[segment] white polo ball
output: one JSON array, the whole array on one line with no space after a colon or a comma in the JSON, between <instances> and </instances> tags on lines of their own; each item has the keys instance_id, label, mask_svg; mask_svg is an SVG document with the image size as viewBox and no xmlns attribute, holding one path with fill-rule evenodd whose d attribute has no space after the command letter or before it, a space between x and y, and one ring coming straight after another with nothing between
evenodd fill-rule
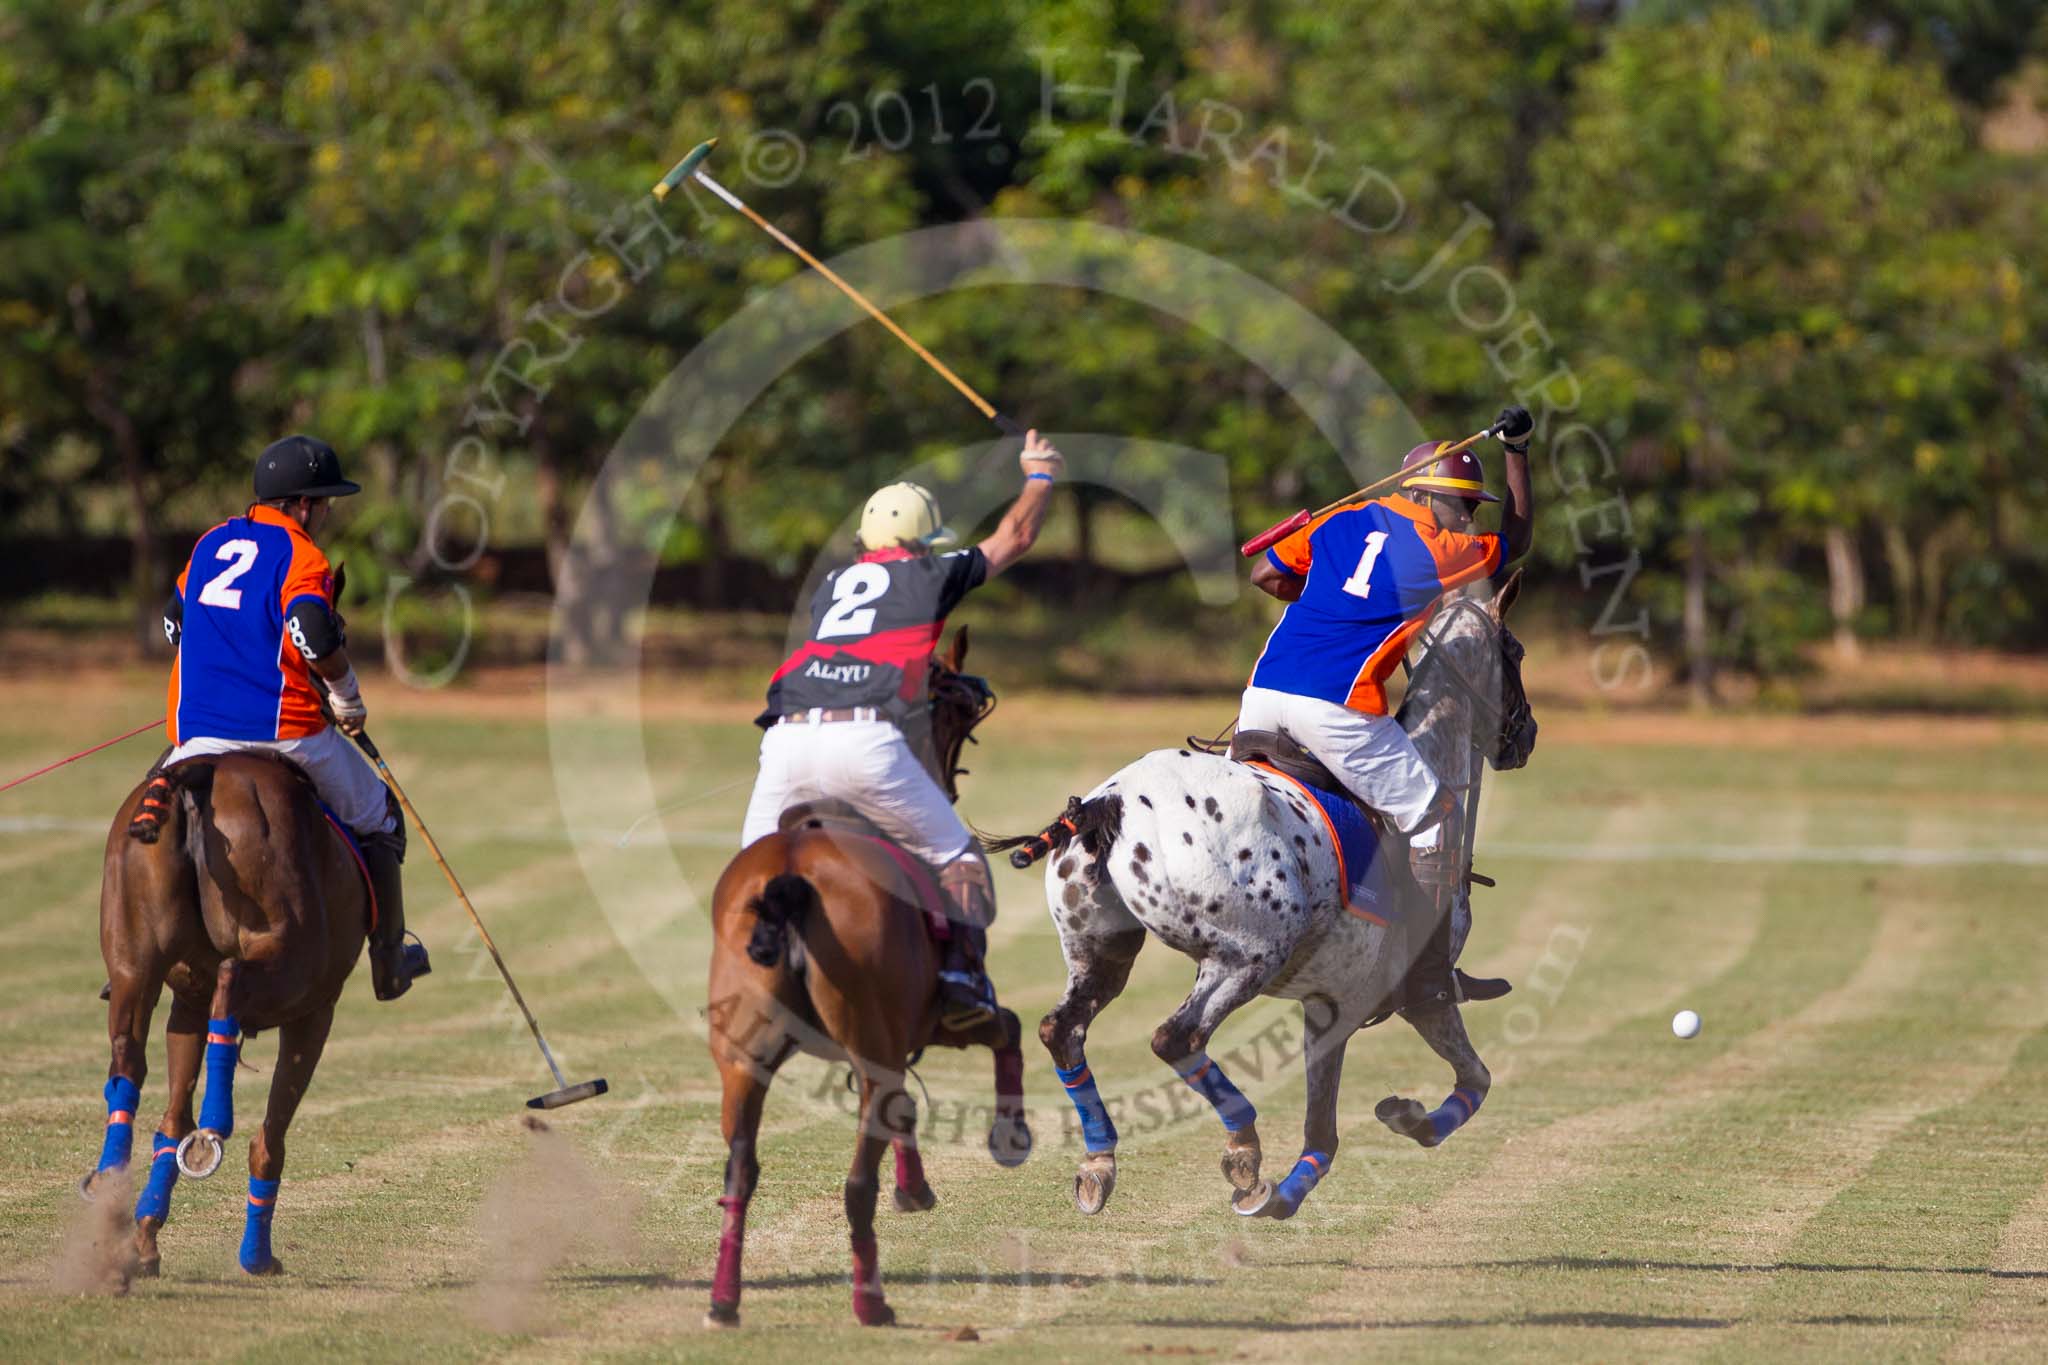
<instances>
[{"instance_id":1,"label":"white polo ball","mask_svg":"<svg viewBox=\"0 0 2048 1365\"><path fill-rule=\"evenodd\" d=\"M1672 1019L1671 1026L1673 1033L1681 1039L1689 1039L1695 1037L1701 1029L1701 1018L1695 1011L1689 1009L1679 1011Z\"/></svg>"}]
</instances>

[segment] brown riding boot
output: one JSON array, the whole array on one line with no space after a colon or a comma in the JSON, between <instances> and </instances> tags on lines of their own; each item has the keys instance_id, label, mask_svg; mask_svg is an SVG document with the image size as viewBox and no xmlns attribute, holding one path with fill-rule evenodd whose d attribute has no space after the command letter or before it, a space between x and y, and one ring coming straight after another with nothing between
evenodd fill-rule
<instances>
[{"instance_id":1,"label":"brown riding boot","mask_svg":"<svg viewBox=\"0 0 2048 1365\"><path fill-rule=\"evenodd\" d=\"M394 1001L407 992L414 979L430 973L431 967L425 947L416 940L406 943L401 870L404 848L402 835L389 832L358 837L377 901L377 921L369 939L369 958L374 994L379 1001Z\"/></svg>"},{"instance_id":2,"label":"brown riding boot","mask_svg":"<svg viewBox=\"0 0 2048 1365\"><path fill-rule=\"evenodd\" d=\"M986 926L994 917L993 895L985 866L978 857L959 858L940 869L939 880L955 911L939 974L942 1024L953 1032L972 1029L995 1018L995 989L985 970Z\"/></svg>"}]
</instances>

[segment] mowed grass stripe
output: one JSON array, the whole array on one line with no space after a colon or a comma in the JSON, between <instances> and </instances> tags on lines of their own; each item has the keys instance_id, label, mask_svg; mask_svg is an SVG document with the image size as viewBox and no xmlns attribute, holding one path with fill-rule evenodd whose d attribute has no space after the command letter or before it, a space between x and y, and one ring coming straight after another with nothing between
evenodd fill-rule
<instances>
[{"instance_id":1,"label":"mowed grass stripe","mask_svg":"<svg viewBox=\"0 0 2048 1365\"><path fill-rule=\"evenodd\" d=\"M1710 1018L1760 1020L1752 1030L1712 1050L1675 1052L1659 1021L1637 1020L1550 1064L1575 1067L1576 1076L1527 1074L1521 1083L1579 1099L1580 1108L1548 1123L1505 1113L1489 1161L1426 1202L1412 1205L1360 1252L1348 1295L1401 1306L1380 1321L1461 1320L1505 1329L1528 1319L1531 1310L1514 1298L1471 1292L1466 1281L1499 1279L1463 1273L1522 1242L1544 1243L1573 1218L1573 1194L1614 1148L1667 1115L1704 1102L1698 1097L1768 1067L1788 1041L1817 1026L1843 1001L1881 994L1885 987L1872 971L1885 940L1852 922L1844 926L1846 955L1821 950L1782 912L1805 897L1777 886L1745 886L1739 883L1723 887L1723 898L1739 902L1746 893L1763 895L1771 910L1748 956L1702 996ZM1755 1006L1796 983L1823 990L1820 1000L1799 1015L1775 1020ZM1654 952L1635 966L1637 971L1670 969ZM1484 1131L1491 1109L1452 1143ZM1725 1007L1709 1003L1716 994L1731 996ZM1654 940L1653 923L1643 933Z\"/></svg>"},{"instance_id":2,"label":"mowed grass stripe","mask_svg":"<svg viewBox=\"0 0 2048 1365\"><path fill-rule=\"evenodd\" d=\"M1841 1078L1854 1070L1843 1054L1863 1045L1862 1029L1899 982L1896 973L1864 971L1842 992L1822 1000L1746 1088L1767 1087L1783 1099L1762 1105L1749 1098L1738 1121L1698 1091L1677 1107L1651 1102L1655 1124L1629 1126L1591 1149L1600 1174L1582 1170L1579 1184L1538 1212L1547 1216L1505 1229L1490 1267L1517 1272L1496 1283L1508 1305L1528 1307L1529 1291L1542 1285L1550 1310L1569 1314L1593 1301L1612 1302L1613 1288L1593 1281L1624 1276L1636 1295L1630 1311L1643 1321L1715 1332L1738 1314L1751 1286L1712 1267L1766 1262L1824 1200L1871 1160L1889 1138L1933 1104L1943 1065L1932 1059L1844 1085ZM1966 973L1967 956L1892 912L1871 964L1913 944L1930 974L1949 984ZM1995 1037L1962 1076L1980 1086L1994 1080L2011 1048ZM1629 1236L1616 1236L1615 1215L1624 1207L1638 1211ZM1636 1272L1632 1263L1648 1261L1670 1284L1653 1288L1657 1275ZM1710 1268L1705 1276L1688 1275L1679 1267L1696 1261ZM1590 1246L1584 1228L1600 1228ZM1602 1325L1587 1307L1587 1326ZM1651 1211L1668 1199L1663 1216Z\"/></svg>"},{"instance_id":3,"label":"mowed grass stripe","mask_svg":"<svg viewBox=\"0 0 2048 1365\"><path fill-rule=\"evenodd\" d=\"M2048 1172L2043 1175L2005 1224L1963 1330L1944 1353L1944 1359L1960 1362L2037 1360L2041 1341L2048 1333ZM2048 1116L2040 1113L2039 1093L2048 1086L2048 1062L2037 1039L2021 1052L2009 1084L1999 1088L2000 1095L2026 1098L2017 1102L2008 1120L2022 1135L2038 1134L2048 1123ZM2007 1175L2026 1161L2012 1158L2005 1165ZM1981 1126L1986 1119L1981 1107L1970 1116ZM1980 1129L1973 1141L1987 1144L1990 1135Z\"/></svg>"}]
</instances>

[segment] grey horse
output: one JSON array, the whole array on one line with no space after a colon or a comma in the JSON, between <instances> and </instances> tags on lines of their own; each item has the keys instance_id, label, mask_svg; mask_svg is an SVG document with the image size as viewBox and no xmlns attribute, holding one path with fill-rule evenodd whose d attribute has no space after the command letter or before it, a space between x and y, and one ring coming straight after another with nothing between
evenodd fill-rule
<instances>
[{"instance_id":1,"label":"grey horse","mask_svg":"<svg viewBox=\"0 0 2048 1365\"><path fill-rule=\"evenodd\" d=\"M1047 858L1046 890L1070 977L1063 997L1041 1023L1040 1034L1080 1115L1086 1151L1074 1181L1078 1210L1098 1214L1115 1187L1117 1134L1088 1066L1083 1047L1091 1021L1122 991L1148 932L1197 963L1194 987L1152 1036L1153 1051L1214 1106L1227 1132L1222 1164L1237 1213L1289 1218L1325 1173L1338 1147L1336 1095L1349 1036L1386 1008L1431 926L1414 923L1412 895L1362 904L1343 887L1330 827L1301 787L1277 772L1186 748L1154 750L1118 771L1038 835L998 841L1019 867ZM1535 733L1515 667L1521 651L1502 623L1516 585L1486 602L1464 592L1449 599L1417 641L1410 685L1397 718L1435 773L1456 791L1469 793L1478 780L1481 749L1499 766L1519 766ZM1278 1185L1262 1180L1255 1110L1204 1049L1225 1018L1261 994L1302 1001L1308 1094L1303 1155ZM1390 1129L1432 1147L1476 1113L1491 1084L1455 1004L1405 1010L1402 1015L1453 1069L1455 1089L1435 1110L1398 1095L1381 1100L1376 1114ZM1470 924L1469 885L1460 887L1452 913L1454 961Z\"/></svg>"}]
</instances>

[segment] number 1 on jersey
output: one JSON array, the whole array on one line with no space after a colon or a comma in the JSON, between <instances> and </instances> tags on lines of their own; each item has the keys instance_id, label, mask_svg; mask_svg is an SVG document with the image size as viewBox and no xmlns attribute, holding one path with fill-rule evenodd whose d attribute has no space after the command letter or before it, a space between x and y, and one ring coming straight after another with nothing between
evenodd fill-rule
<instances>
[{"instance_id":1,"label":"number 1 on jersey","mask_svg":"<svg viewBox=\"0 0 2048 1365\"><path fill-rule=\"evenodd\" d=\"M1368 597L1372 570L1387 537L1387 531L1374 531L1366 535L1364 552L1354 572L1341 586L1344 592L1364 599Z\"/></svg>"}]
</instances>

